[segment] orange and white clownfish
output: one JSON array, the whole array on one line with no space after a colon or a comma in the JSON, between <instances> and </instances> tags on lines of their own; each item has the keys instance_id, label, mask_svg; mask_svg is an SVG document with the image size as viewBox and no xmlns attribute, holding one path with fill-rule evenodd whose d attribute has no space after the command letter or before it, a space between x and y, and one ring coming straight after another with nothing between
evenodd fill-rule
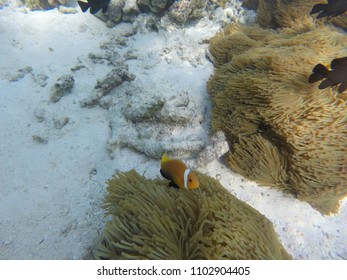
<instances>
[{"instance_id":1,"label":"orange and white clownfish","mask_svg":"<svg viewBox=\"0 0 347 280\"><path fill-rule=\"evenodd\" d=\"M195 189L199 187L199 182L197 177L195 173L189 169L187 167L182 161L175 159L170 159L165 152L161 159L161 167L160 172L163 177L171 181L169 185L171 187L185 189Z\"/></svg>"}]
</instances>

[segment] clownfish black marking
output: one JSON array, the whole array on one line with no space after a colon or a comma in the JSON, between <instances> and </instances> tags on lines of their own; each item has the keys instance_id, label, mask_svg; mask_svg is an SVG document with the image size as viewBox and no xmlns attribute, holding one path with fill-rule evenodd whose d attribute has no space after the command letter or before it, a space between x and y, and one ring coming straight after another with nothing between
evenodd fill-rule
<instances>
[{"instance_id":1,"label":"clownfish black marking","mask_svg":"<svg viewBox=\"0 0 347 280\"><path fill-rule=\"evenodd\" d=\"M199 187L199 182L197 177L195 173L189 169L187 167L182 161L175 159L170 159L165 152L161 159L161 167L160 172L163 177L171 181L169 185L172 187L184 189L195 189Z\"/></svg>"}]
</instances>

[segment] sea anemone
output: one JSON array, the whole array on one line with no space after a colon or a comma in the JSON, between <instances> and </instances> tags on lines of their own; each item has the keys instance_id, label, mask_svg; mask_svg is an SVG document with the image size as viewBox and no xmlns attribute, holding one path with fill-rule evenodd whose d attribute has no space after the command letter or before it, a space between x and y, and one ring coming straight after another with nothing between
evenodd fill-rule
<instances>
[{"instance_id":1,"label":"sea anemone","mask_svg":"<svg viewBox=\"0 0 347 280\"><path fill-rule=\"evenodd\" d=\"M279 241L271 222L264 216L250 206L234 197L215 180L201 173L197 173L200 183L200 188L193 190L185 190L169 188L166 180L149 180L132 170L125 173L116 173L108 183L105 207L107 214L111 216L111 220L107 222L102 239L94 249L94 258L99 259L241 259L287 259L291 258Z\"/></svg>"},{"instance_id":2,"label":"sea anemone","mask_svg":"<svg viewBox=\"0 0 347 280\"><path fill-rule=\"evenodd\" d=\"M346 56L347 41L345 34L326 26L317 27L312 23L304 28L292 29L285 29L278 31L262 29L256 26L246 27L231 25L210 39L210 52L215 58L215 72L208 82L208 89L212 102L212 128L214 132L221 130L225 133L230 149L228 160L230 167L241 174L264 185L273 186L293 194L301 200L306 201L323 214L327 214L338 211L339 200L347 195L347 119L346 92L338 94L336 88L319 90L316 84L308 84L308 78L313 68L318 62L328 66L333 58Z\"/></svg>"}]
</instances>

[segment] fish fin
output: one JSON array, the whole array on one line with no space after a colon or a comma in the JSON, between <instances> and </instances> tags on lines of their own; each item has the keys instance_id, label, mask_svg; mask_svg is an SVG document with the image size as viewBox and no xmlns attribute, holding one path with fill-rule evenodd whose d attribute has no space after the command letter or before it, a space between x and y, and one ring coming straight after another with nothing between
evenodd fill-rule
<instances>
[{"instance_id":1,"label":"fish fin","mask_svg":"<svg viewBox=\"0 0 347 280\"><path fill-rule=\"evenodd\" d=\"M179 188L175 183L171 182L169 183L169 187L179 189Z\"/></svg>"},{"instance_id":2,"label":"fish fin","mask_svg":"<svg viewBox=\"0 0 347 280\"><path fill-rule=\"evenodd\" d=\"M332 13L325 11L323 11L319 13L316 18L318 19L330 16L332 15Z\"/></svg>"},{"instance_id":3,"label":"fish fin","mask_svg":"<svg viewBox=\"0 0 347 280\"><path fill-rule=\"evenodd\" d=\"M317 64L313 69L313 73L316 73L327 74L329 71L325 66L321 64Z\"/></svg>"},{"instance_id":4,"label":"fish fin","mask_svg":"<svg viewBox=\"0 0 347 280\"><path fill-rule=\"evenodd\" d=\"M318 81L326 77L329 72L327 68L323 65L322 64L318 64L313 68L312 72L313 72L309 77L308 81L309 83L313 83Z\"/></svg>"},{"instance_id":5,"label":"fish fin","mask_svg":"<svg viewBox=\"0 0 347 280\"><path fill-rule=\"evenodd\" d=\"M347 57L342 57L344 58L337 58L332 60L331 63L331 69L335 69L338 68L343 67L347 69Z\"/></svg>"},{"instance_id":6,"label":"fish fin","mask_svg":"<svg viewBox=\"0 0 347 280\"><path fill-rule=\"evenodd\" d=\"M333 80L329 79L325 79L323 82L322 81L318 87L320 89L324 89L328 87L330 87L336 85L336 84Z\"/></svg>"},{"instance_id":7,"label":"fish fin","mask_svg":"<svg viewBox=\"0 0 347 280\"><path fill-rule=\"evenodd\" d=\"M346 90L347 88L347 82L343 83L342 82L338 88L338 92L339 94Z\"/></svg>"},{"instance_id":8,"label":"fish fin","mask_svg":"<svg viewBox=\"0 0 347 280\"><path fill-rule=\"evenodd\" d=\"M161 158L161 162L163 163L169 161L170 159L167 154L165 151Z\"/></svg>"},{"instance_id":9,"label":"fish fin","mask_svg":"<svg viewBox=\"0 0 347 280\"><path fill-rule=\"evenodd\" d=\"M161 169L160 168L160 172L163 177L168 180L171 180L170 176L169 176Z\"/></svg>"},{"instance_id":10,"label":"fish fin","mask_svg":"<svg viewBox=\"0 0 347 280\"><path fill-rule=\"evenodd\" d=\"M103 13L106 13L108 6L107 4L102 10Z\"/></svg>"},{"instance_id":11,"label":"fish fin","mask_svg":"<svg viewBox=\"0 0 347 280\"><path fill-rule=\"evenodd\" d=\"M90 7L89 3L84 2L82 1L78 1L78 5L79 5L82 11L82 12L86 12L89 7L90 9Z\"/></svg>"},{"instance_id":12,"label":"fish fin","mask_svg":"<svg viewBox=\"0 0 347 280\"><path fill-rule=\"evenodd\" d=\"M96 7L92 7L91 5L90 9L90 13L93 14L97 13L100 9L101 8Z\"/></svg>"},{"instance_id":13,"label":"fish fin","mask_svg":"<svg viewBox=\"0 0 347 280\"><path fill-rule=\"evenodd\" d=\"M309 83L313 83L318 81L324 78L324 76L322 74L314 73L310 75L308 81Z\"/></svg>"},{"instance_id":14,"label":"fish fin","mask_svg":"<svg viewBox=\"0 0 347 280\"><path fill-rule=\"evenodd\" d=\"M310 14L312 14L319 13L319 12L324 10L324 8L328 5L326 4L317 4L313 6L311 11Z\"/></svg>"},{"instance_id":15,"label":"fish fin","mask_svg":"<svg viewBox=\"0 0 347 280\"><path fill-rule=\"evenodd\" d=\"M172 179L171 177L164 173L165 172L161 169L160 168L160 172L162 176L166 179L170 181L169 186L170 187L175 188L179 188L175 183L171 181Z\"/></svg>"}]
</instances>

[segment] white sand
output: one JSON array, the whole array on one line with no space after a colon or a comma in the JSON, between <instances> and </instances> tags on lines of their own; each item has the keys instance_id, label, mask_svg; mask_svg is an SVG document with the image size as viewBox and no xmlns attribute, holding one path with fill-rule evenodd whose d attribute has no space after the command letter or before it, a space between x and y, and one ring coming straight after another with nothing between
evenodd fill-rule
<instances>
[{"instance_id":1,"label":"white sand","mask_svg":"<svg viewBox=\"0 0 347 280\"><path fill-rule=\"evenodd\" d=\"M10 5L0 10L0 161L0 259L80 259L85 255L103 228L104 220L101 206L105 191L105 182L116 171L126 171L133 168L151 178L159 175L159 162L127 148L121 148L113 152L113 160L106 146L111 134L107 110L98 107L81 108L79 102L93 92L95 82L111 70L111 66L91 63L87 54L101 51L99 46L127 25L109 29L101 21L87 13L80 13L71 15L61 14L58 10L24 13ZM347 201L342 202L339 213L335 216L325 217L308 205L278 191L257 185L230 171L216 159L200 171L217 179L236 196L258 210L273 222L275 229L288 252L296 259L347 259ZM168 92L179 91L185 87L191 87L191 97L195 97L202 111L210 106L204 84L214 69L203 55L207 44L199 44L199 40L208 38L218 30L218 26L207 21L202 22L183 31L179 30L138 33L128 40L127 47L118 49L122 53L130 49L138 49L139 59L126 61L130 72L136 75L134 85L143 85L145 91L154 87L165 97ZM74 75L75 83L72 92L56 103L49 102L50 88L59 76L70 73ZM28 65L34 69L16 82L9 82L12 76ZM60 129L54 128L53 121L68 116L69 122ZM41 87L35 80L41 72L49 77L45 87ZM39 107L43 109L44 120L40 123L35 115ZM198 132L207 136L207 117ZM69 70L80 63L87 67L74 73ZM40 143L33 140L33 134L46 139L48 143ZM167 56L161 55L166 47L171 50ZM176 49L183 41L185 45L180 52ZM125 82L121 88L132 87ZM154 39L157 47L151 49ZM117 91L111 95L117 96Z\"/></svg>"}]
</instances>

